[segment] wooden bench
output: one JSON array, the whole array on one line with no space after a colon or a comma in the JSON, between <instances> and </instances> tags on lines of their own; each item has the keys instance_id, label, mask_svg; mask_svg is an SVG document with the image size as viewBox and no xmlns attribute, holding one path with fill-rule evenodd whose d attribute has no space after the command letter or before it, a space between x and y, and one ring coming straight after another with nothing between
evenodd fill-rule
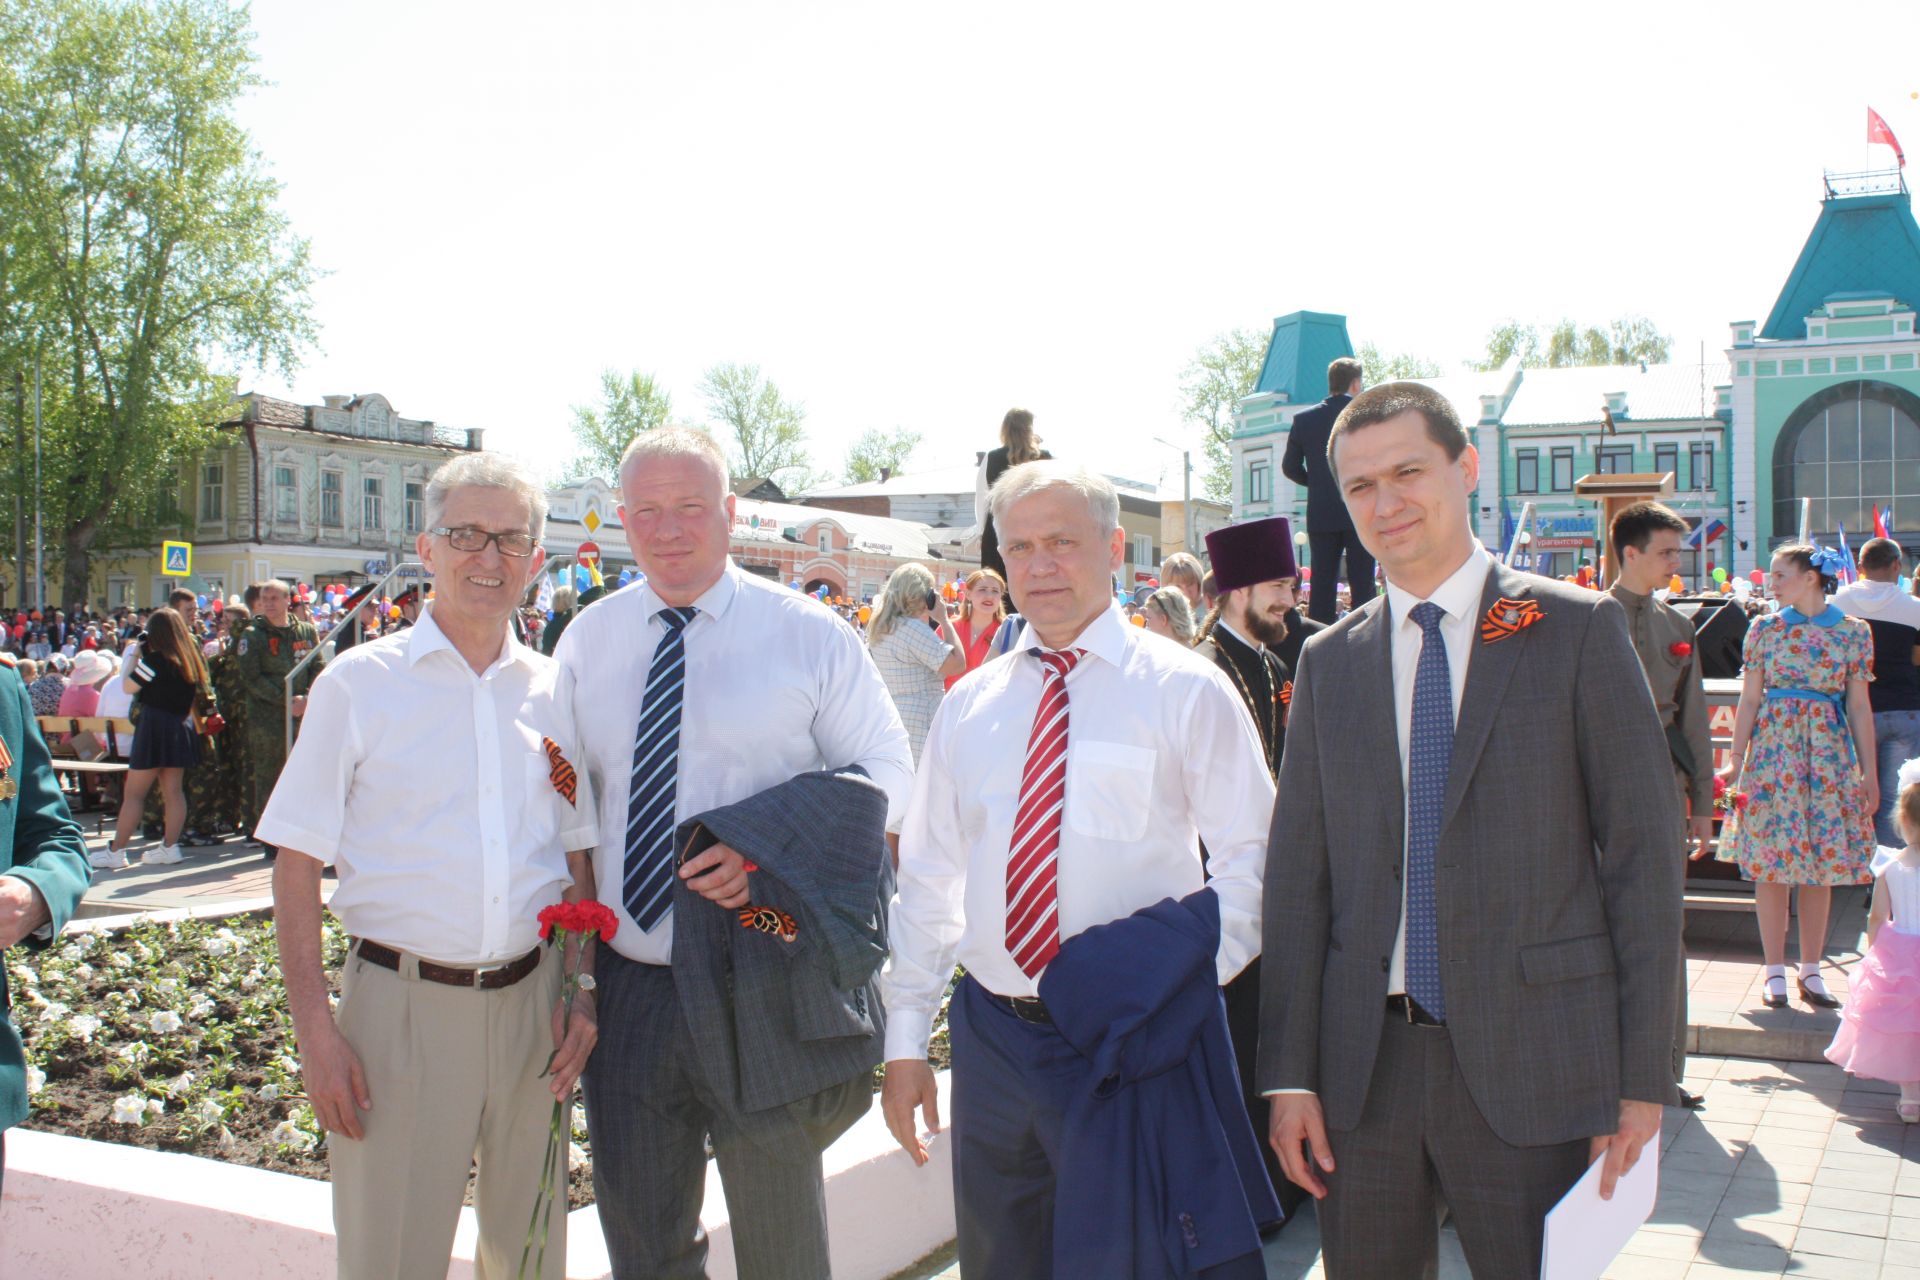
<instances>
[{"instance_id":1,"label":"wooden bench","mask_svg":"<svg viewBox=\"0 0 1920 1280\"><path fill-rule=\"evenodd\" d=\"M87 774L107 780L125 775L129 767L124 757L130 749L134 726L130 720L122 717L105 717L37 716L36 721L47 743L52 765L57 774L69 774L79 778ZM70 738L83 732L92 734L107 746L107 757L93 760L81 760L70 745ZM129 744L126 751L120 745L123 740ZM79 797L87 799L83 788Z\"/></svg>"}]
</instances>

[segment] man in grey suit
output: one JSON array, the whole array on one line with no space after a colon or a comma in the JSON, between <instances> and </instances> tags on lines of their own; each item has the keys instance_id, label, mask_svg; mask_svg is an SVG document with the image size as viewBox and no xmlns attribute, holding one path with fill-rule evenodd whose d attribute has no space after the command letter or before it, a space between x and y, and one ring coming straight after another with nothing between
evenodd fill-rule
<instances>
[{"instance_id":1,"label":"man in grey suit","mask_svg":"<svg viewBox=\"0 0 1920 1280\"><path fill-rule=\"evenodd\" d=\"M1330 1277L1434 1276L1439 1202L1449 1206L1475 1280L1537 1275L1546 1210L1604 1153L1603 1195L1660 1132L1661 1104L1673 1098L1670 1047L1681 910L1680 818L1662 733L1616 600L1499 566L1471 534L1469 499L1480 463L1447 399L1404 381L1367 390L1344 410L1328 444L1329 459L1362 540L1387 570L1388 593L1306 642L1297 672L1270 846L1263 920L1265 967L1258 1087L1274 1097L1269 1134L1288 1174L1316 1196Z\"/></svg>"}]
</instances>

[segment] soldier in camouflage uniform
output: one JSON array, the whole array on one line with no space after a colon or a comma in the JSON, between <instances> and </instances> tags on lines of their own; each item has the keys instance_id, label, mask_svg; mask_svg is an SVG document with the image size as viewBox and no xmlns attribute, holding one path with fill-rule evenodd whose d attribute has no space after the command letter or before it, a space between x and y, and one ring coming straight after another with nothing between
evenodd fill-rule
<instances>
[{"instance_id":1,"label":"soldier in camouflage uniform","mask_svg":"<svg viewBox=\"0 0 1920 1280\"><path fill-rule=\"evenodd\" d=\"M251 614L243 605L228 606L224 615L225 632L208 664L217 702L226 725L219 738L211 808L214 832L239 831L250 835L249 792L247 788L246 699L240 673L237 642L250 626Z\"/></svg>"},{"instance_id":2,"label":"soldier in camouflage uniform","mask_svg":"<svg viewBox=\"0 0 1920 1280\"><path fill-rule=\"evenodd\" d=\"M319 644L314 625L294 620L290 614L291 594L286 582L271 580L258 584L258 612L235 646L246 709L245 746L249 784L248 830L258 821L286 760L285 718L287 710L285 678L295 665ZM294 686L291 710L296 720L305 710L306 694L324 662L316 661L303 669ZM271 846L263 846L270 861L278 851Z\"/></svg>"}]
</instances>

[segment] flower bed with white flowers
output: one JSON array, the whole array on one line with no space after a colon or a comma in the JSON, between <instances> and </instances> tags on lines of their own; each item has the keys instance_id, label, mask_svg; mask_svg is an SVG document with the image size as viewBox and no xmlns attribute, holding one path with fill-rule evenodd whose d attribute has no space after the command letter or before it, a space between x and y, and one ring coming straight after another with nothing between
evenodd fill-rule
<instances>
[{"instance_id":1,"label":"flower bed with white flowers","mask_svg":"<svg viewBox=\"0 0 1920 1280\"><path fill-rule=\"evenodd\" d=\"M319 1179L328 1176L322 1136L306 1099L270 921L249 917L136 924L122 931L73 932L47 951L15 950L9 958L14 1020L25 1039L31 1109L25 1128L202 1156ZM591 1202L583 1117L577 1104L573 1110L571 1204ZM329 973L336 973L345 956L346 936L331 920L323 925L323 951Z\"/></svg>"}]
</instances>

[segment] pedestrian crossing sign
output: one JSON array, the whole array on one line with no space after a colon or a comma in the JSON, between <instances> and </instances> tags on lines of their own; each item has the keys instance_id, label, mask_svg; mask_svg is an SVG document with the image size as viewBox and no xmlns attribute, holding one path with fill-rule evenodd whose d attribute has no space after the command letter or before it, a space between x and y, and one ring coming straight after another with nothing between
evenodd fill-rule
<instances>
[{"instance_id":1,"label":"pedestrian crossing sign","mask_svg":"<svg viewBox=\"0 0 1920 1280\"><path fill-rule=\"evenodd\" d=\"M191 576L191 562L192 546L189 542L173 541L163 541L163 576L183 578Z\"/></svg>"}]
</instances>

